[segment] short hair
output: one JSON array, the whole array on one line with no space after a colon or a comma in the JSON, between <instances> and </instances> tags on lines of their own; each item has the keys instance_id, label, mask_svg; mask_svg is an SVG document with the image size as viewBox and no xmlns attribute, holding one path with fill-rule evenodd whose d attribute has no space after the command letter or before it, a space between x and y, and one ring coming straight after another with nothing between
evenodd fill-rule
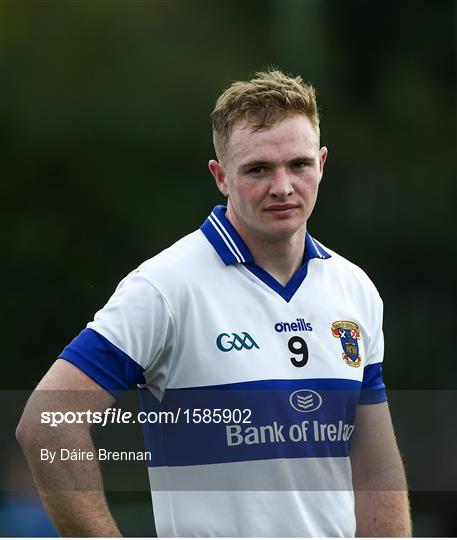
<instances>
[{"instance_id":1,"label":"short hair","mask_svg":"<svg viewBox=\"0 0 457 540\"><path fill-rule=\"evenodd\" d=\"M246 120L255 130L268 129L290 114L301 113L309 117L319 136L319 115L316 98L316 91L312 85L303 82L301 76L292 77L278 70L270 70L263 72L257 72L250 81L236 81L227 88L218 99L211 115L213 131L213 141L216 154L219 160L224 151L233 129L234 124L240 120Z\"/></svg>"}]
</instances>

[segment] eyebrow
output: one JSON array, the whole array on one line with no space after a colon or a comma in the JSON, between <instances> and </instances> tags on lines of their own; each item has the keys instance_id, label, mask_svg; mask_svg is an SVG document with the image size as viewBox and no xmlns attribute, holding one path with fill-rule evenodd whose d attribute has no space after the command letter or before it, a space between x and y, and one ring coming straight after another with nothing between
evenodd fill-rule
<instances>
[{"instance_id":1,"label":"eyebrow","mask_svg":"<svg viewBox=\"0 0 457 540\"><path fill-rule=\"evenodd\" d=\"M257 167L262 166L270 165L271 166L273 162L271 162L267 160L256 160L254 161L248 162L240 165L238 168L240 170L246 170Z\"/></svg>"},{"instance_id":2,"label":"eyebrow","mask_svg":"<svg viewBox=\"0 0 457 540\"><path fill-rule=\"evenodd\" d=\"M273 161L263 160L255 160L240 165L238 168L239 171L246 171L253 168L264 166L271 166L277 163ZM307 162L315 162L315 156L297 156L287 161L288 165L289 164L302 161Z\"/></svg>"}]
</instances>

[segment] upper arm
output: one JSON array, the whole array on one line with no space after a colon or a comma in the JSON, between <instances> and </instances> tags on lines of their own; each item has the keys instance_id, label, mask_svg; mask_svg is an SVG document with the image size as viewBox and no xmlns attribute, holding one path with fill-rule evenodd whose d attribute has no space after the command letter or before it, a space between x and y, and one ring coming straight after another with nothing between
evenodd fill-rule
<instances>
[{"instance_id":1,"label":"upper arm","mask_svg":"<svg viewBox=\"0 0 457 540\"><path fill-rule=\"evenodd\" d=\"M69 410L72 406L80 409L103 410L108 407L115 401L115 397L77 367L71 363L63 359L59 358L52 366L37 386L32 396L37 394L42 395L44 400L51 404L60 404Z\"/></svg>"},{"instance_id":2,"label":"upper arm","mask_svg":"<svg viewBox=\"0 0 457 540\"><path fill-rule=\"evenodd\" d=\"M388 490L393 491L406 489L403 467L394 432L393 426L387 402L368 405L361 405L357 407L355 428L351 444L350 455L352 468L354 489Z\"/></svg>"},{"instance_id":3,"label":"upper arm","mask_svg":"<svg viewBox=\"0 0 457 540\"><path fill-rule=\"evenodd\" d=\"M95 391L99 392L99 399L106 402L108 406L114 402L115 398L81 370L73 364L59 357L54 363L36 387L36 391L62 391L66 390L71 391Z\"/></svg>"},{"instance_id":4,"label":"upper arm","mask_svg":"<svg viewBox=\"0 0 457 540\"><path fill-rule=\"evenodd\" d=\"M51 367L34 390L28 401L16 432L17 437L22 443L31 442L38 442L40 433L48 433L40 421L41 413L45 411L73 412L90 410L95 411L103 411L116 400L113 396L77 367L62 359L58 359ZM82 423L81 427L86 426Z\"/></svg>"},{"instance_id":5,"label":"upper arm","mask_svg":"<svg viewBox=\"0 0 457 540\"><path fill-rule=\"evenodd\" d=\"M97 312L93 321L63 349L58 360L54 363L38 385L29 400L18 428L18 435L21 439L26 434L30 438L30 433L44 431L38 418L42 411L78 412L103 410L110 406L121 393L133 385L145 382L144 372L148 372L148 382L153 380L157 387L164 388L168 377L174 351L174 321L165 298L140 272L133 272L123 280L105 306Z\"/></svg>"}]
</instances>

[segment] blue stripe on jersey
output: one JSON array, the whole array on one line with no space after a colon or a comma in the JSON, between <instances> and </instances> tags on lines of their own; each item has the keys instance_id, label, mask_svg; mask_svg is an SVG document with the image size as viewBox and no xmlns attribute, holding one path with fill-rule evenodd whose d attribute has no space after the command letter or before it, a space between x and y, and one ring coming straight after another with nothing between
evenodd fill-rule
<instances>
[{"instance_id":1,"label":"blue stripe on jersey","mask_svg":"<svg viewBox=\"0 0 457 540\"><path fill-rule=\"evenodd\" d=\"M386 388L382 378L382 363L377 363L365 367L364 372L364 378L361 384L358 380L348 379L331 378L325 379L306 379L312 389L314 387L321 389L332 390L346 390L361 391L361 396L358 402L365 404L375 404L387 401ZM289 389L292 382L291 380L260 380L229 384L215 385L208 387L204 387L206 391L217 390L235 390L239 389L268 390ZM194 388L187 388L187 390L197 390L200 388L196 387Z\"/></svg>"},{"instance_id":2,"label":"blue stripe on jersey","mask_svg":"<svg viewBox=\"0 0 457 540\"><path fill-rule=\"evenodd\" d=\"M141 389L140 394L142 410L150 414L150 422L144 424L145 443L152 456L148 464L152 467L167 466L186 466L279 458L344 457L349 456L349 442L355 419L355 413L360 393L361 383L353 380L333 379L306 379L302 380L269 380L187 389L168 389L160 403L147 389ZM210 415L204 420L204 409L211 411L239 411L238 417L226 422ZM174 413L174 422L166 420L165 413ZM243 424L243 419L251 421Z\"/></svg>"},{"instance_id":3,"label":"blue stripe on jersey","mask_svg":"<svg viewBox=\"0 0 457 540\"><path fill-rule=\"evenodd\" d=\"M308 385L310 389L341 390L348 390L359 391L361 387L361 382L357 380L353 379L325 378L321 379L318 378L314 379L276 379L258 380L207 386L203 387L194 387L174 389L170 389L166 392L173 392L178 390L195 391L203 390L206 392L210 391L229 390L286 390L295 389L304 384Z\"/></svg>"},{"instance_id":4,"label":"blue stripe on jersey","mask_svg":"<svg viewBox=\"0 0 457 540\"><path fill-rule=\"evenodd\" d=\"M364 368L363 379L361 393L359 400L359 404L372 404L387 401L386 389L382 377L382 362L368 365Z\"/></svg>"},{"instance_id":5,"label":"blue stripe on jersey","mask_svg":"<svg viewBox=\"0 0 457 540\"><path fill-rule=\"evenodd\" d=\"M133 384L144 382L143 374L143 368L125 353L102 335L91 329L86 328L65 348L59 357L68 361L75 365L102 387L118 398L123 391Z\"/></svg>"}]
</instances>

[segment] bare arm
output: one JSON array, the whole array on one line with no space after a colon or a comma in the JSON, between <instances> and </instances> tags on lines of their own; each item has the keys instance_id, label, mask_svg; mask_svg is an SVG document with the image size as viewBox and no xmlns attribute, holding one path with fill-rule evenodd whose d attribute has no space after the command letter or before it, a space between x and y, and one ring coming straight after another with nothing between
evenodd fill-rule
<instances>
[{"instance_id":1,"label":"bare arm","mask_svg":"<svg viewBox=\"0 0 457 540\"><path fill-rule=\"evenodd\" d=\"M100 470L94 447L87 423L68 426L61 425L53 428L48 425L43 425L39 422L41 411L77 411L82 410L103 411L114 402L113 396L102 388L75 366L60 358L49 370L30 397L16 431L17 438L24 450L45 508L61 536L90 536L117 537L122 536L110 513L104 494ZM94 452L95 460L63 461L56 458L52 464L41 459L41 448L56 451L59 458L61 448L75 448Z\"/></svg>"},{"instance_id":2,"label":"bare arm","mask_svg":"<svg viewBox=\"0 0 457 540\"><path fill-rule=\"evenodd\" d=\"M357 410L356 427L351 447L351 459L353 474L353 481L355 496L355 508L357 527L356 536L369 537L377 536L388 537L411 537L412 530L406 480L404 469L396 441L387 403L368 405L359 405Z\"/></svg>"}]
</instances>

